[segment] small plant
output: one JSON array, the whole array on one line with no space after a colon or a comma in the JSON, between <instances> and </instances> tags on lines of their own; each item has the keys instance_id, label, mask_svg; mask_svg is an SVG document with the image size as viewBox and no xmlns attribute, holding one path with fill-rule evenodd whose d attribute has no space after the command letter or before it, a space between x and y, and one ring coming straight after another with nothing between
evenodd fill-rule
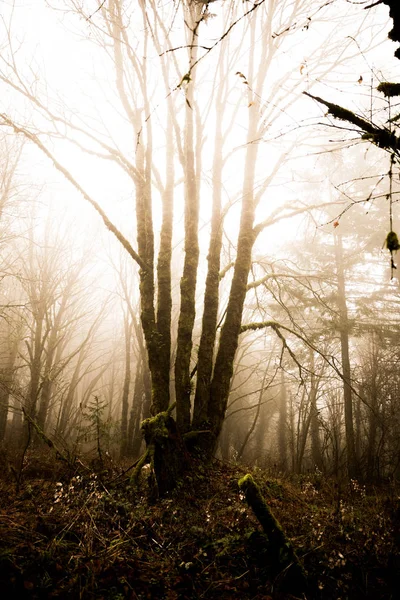
<instances>
[{"instance_id":1,"label":"small plant","mask_svg":"<svg viewBox=\"0 0 400 600\"><path fill-rule=\"evenodd\" d=\"M105 413L108 404L95 395L86 408L82 411L83 423L80 427L80 434L77 442L85 444L95 442L95 446L90 449L91 452L95 451L97 456L93 461L94 466L99 470L104 470L105 459L109 457L109 453L108 449L110 445L113 435L113 424L110 418L106 418Z\"/></svg>"},{"instance_id":2,"label":"small plant","mask_svg":"<svg viewBox=\"0 0 400 600\"><path fill-rule=\"evenodd\" d=\"M362 484L357 480L355 479L351 479L350 482L350 489L354 496L358 496L360 498L365 498L366 494L366 486Z\"/></svg>"}]
</instances>

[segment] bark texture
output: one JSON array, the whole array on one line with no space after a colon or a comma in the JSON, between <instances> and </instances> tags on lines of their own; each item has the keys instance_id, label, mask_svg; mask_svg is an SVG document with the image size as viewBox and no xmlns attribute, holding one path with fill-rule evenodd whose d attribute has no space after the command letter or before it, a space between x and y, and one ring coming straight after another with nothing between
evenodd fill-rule
<instances>
[{"instance_id":1,"label":"bark texture","mask_svg":"<svg viewBox=\"0 0 400 600\"><path fill-rule=\"evenodd\" d=\"M169 411L164 411L146 420L142 424L142 430L147 447L150 451L151 461L157 484L158 495L161 497L176 487L179 480L182 476L188 464L188 455L175 421L171 416Z\"/></svg>"}]
</instances>

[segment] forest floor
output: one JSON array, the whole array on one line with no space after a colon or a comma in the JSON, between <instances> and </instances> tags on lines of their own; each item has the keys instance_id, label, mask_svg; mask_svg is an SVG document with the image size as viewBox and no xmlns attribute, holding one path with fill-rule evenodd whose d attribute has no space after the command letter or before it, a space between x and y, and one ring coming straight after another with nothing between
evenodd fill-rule
<instances>
[{"instance_id":1,"label":"forest floor","mask_svg":"<svg viewBox=\"0 0 400 600\"><path fill-rule=\"evenodd\" d=\"M124 465L110 465L101 473L86 469L68 473L46 453L41 456L29 455L18 492L10 476L3 475L0 485L0 597L5 600L17 598L36 599L58 598L119 600L126 599L184 600L201 599L258 600L295 598L345 600L398 598L400 576L400 517L399 490L393 485L382 488L367 488L355 482L340 486L332 480L316 476L296 478L273 477L265 471L216 462L208 468L196 463L175 491L163 499L151 498L145 468L141 480L134 487L123 473ZM251 471L270 508L291 541L307 574L309 588L306 594L287 593L287 573L272 571L261 528L238 490L238 478Z\"/></svg>"}]
</instances>

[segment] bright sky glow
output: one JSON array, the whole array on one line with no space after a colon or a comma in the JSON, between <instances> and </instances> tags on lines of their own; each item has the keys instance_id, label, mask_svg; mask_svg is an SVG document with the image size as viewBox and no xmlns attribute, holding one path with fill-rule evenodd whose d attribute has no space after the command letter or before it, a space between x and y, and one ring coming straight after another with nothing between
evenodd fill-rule
<instances>
[{"instance_id":1,"label":"bright sky glow","mask_svg":"<svg viewBox=\"0 0 400 600\"><path fill-rule=\"evenodd\" d=\"M375 70L374 83L382 71L384 77L391 75L393 45L387 41L387 10L383 6L364 13L356 6L341 0L318 11L313 2L299 1L272 2L275 8L274 18L256 29L253 43L245 30L246 20L240 21L227 38L228 45L223 78L227 87L222 113L211 104L217 75L217 63L223 43L217 46L202 59L197 67L195 91L203 139L201 157L201 239L204 258L207 251L207 236L212 188L211 176L216 122L222 118L224 139L223 203L233 203L226 220L227 237L234 245L238 223L249 110L259 111L259 137L251 142L258 145L254 193L260 193L257 220L263 220L283 206L301 206L308 203L318 203L328 187L333 165L317 156L325 137L307 126L316 115L322 115L321 108L300 94L304 89L341 102L352 108L366 109L370 100L371 67ZM122 152L134 161L137 140L127 120L116 89L116 75L110 39L105 33L107 27L100 11L87 20L75 10L81 6L85 15L93 14L99 6L97 2L36 2L20 0L15 3L3 1L2 74L9 76L13 66L5 32L9 29L18 73L11 76L13 82L39 98L46 109ZM41 134L41 139L80 184L102 207L135 246L134 191L131 180L114 163L86 153L81 148L99 153L99 145L77 131L60 123L55 130L47 115L6 85L2 85L2 110L33 131L49 131L51 135ZM139 98L137 107L143 125L147 117L152 122L154 163L163 182L165 178L165 136L169 94L182 122L185 104L184 85L177 87L187 68L187 51L180 49L168 54L168 89L162 85L160 58L149 34L146 48L150 110L148 115ZM44 185L44 196L77 219L78 244L83 232L101 231L97 215L37 150L27 145L24 157L35 185ZM275 253L277 244L284 245L300 234L306 219L300 216L290 222L282 221L260 236L256 252ZM199 45L211 47L226 28L227 2L210 3L209 12L215 15L199 26ZM143 25L138 8L127 4L125 18L131 23L127 31L133 49L139 57L143 54ZM181 173L177 158L175 245L179 255L182 236L182 196ZM186 43L179 13L170 30L170 45L175 47ZM140 97L137 76L127 70L126 83L133 95ZM265 61L270 63L259 93L255 93L257 75ZM160 207L155 177L154 193L155 223L159 223ZM255 47L253 81L247 81L252 43ZM158 30L160 43L166 48L161 26L152 19L152 28ZM175 5L166 3L163 18L170 19ZM262 49L266 26L269 43ZM74 145L62 138L64 134L75 140ZM237 18L247 9L245 5L238 9Z\"/></svg>"}]
</instances>

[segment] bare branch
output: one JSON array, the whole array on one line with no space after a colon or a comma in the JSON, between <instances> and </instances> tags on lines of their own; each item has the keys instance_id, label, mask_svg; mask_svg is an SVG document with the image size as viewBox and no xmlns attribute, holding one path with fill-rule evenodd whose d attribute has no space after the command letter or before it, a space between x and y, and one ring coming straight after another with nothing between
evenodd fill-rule
<instances>
[{"instance_id":1,"label":"bare branch","mask_svg":"<svg viewBox=\"0 0 400 600\"><path fill-rule=\"evenodd\" d=\"M54 166L75 188L84 198L87 202L91 204L96 211L101 217L106 227L118 240L129 254L145 272L147 270L147 266L120 231L109 219L106 214L100 206L80 185L66 168L62 166L38 138L38 137L27 130L19 127L4 114L0 114L0 117L6 125L12 128L16 134L21 134L34 143L52 162Z\"/></svg>"}]
</instances>

